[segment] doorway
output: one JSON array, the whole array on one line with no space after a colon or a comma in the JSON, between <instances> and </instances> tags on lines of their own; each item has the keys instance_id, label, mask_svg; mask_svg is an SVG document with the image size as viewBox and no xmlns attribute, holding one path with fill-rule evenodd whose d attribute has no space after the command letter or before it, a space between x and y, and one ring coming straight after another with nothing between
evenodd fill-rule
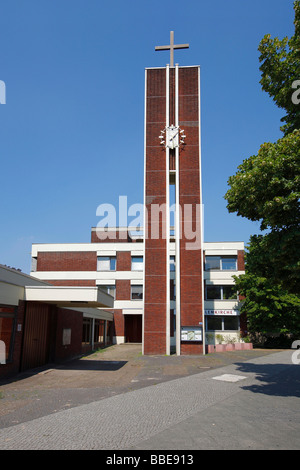
<instances>
[{"instance_id":1,"label":"doorway","mask_svg":"<svg viewBox=\"0 0 300 470\"><path fill-rule=\"evenodd\" d=\"M32 303L28 302L26 307L25 324L24 331L22 356L21 365L21 371L27 370L41 366L49 362L49 349L50 343L49 339L50 319L50 309L48 304Z\"/></svg>"},{"instance_id":2,"label":"doorway","mask_svg":"<svg viewBox=\"0 0 300 470\"><path fill-rule=\"evenodd\" d=\"M125 314L125 342L128 343L142 343L142 314L136 315L127 314L126 316Z\"/></svg>"}]
</instances>

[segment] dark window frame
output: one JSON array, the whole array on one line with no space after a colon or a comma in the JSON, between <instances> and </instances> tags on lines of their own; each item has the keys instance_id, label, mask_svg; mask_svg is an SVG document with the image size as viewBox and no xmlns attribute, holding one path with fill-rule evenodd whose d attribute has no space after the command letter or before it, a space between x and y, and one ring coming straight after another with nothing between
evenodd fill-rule
<instances>
[{"instance_id":1,"label":"dark window frame","mask_svg":"<svg viewBox=\"0 0 300 470\"><path fill-rule=\"evenodd\" d=\"M224 288L229 287L234 288L234 285L230 284L206 284L205 289L205 300L209 301L212 300L220 300L224 301L228 300L232 301L233 300L238 300L238 293L239 292L235 291L235 297L228 297L224 298ZM215 289L219 288L220 296L221 297L210 297L208 294L208 290L210 290L210 288Z\"/></svg>"},{"instance_id":2,"label":"dark window frame","mask_svg":"<svg viewBox=\"0 0 300 470\"><path fill-rule=\"evenodd\" d=\"M208 255L206 256L205 257L205 271L236 271L238 270L237 265L237 255ZM235 267L227 269L223 267L223 261L228 261L231 260L234 262ZM209 265L209 261L217 261L219 262L214 264L218 267L216 267L210 268Z\"/></svg>"},{"instance_id":3,"label":"dark window frame","mask_svg":"<svg viewBox=\"0 0 300 470\"><path fill-rule=\"evenodd\" d=\"M143 285L137 284L132 284L131 287L131 300L143 300ZM136 287L141 288L141 292L133 292Z\"/></svg>"},{"instance_id":4,"label":"dark window frame","mask_svg":"<svg viewBox=\"0 0 300 470\"><path fill-rule=\"evenodd\" d=\"M206 315L205 319L206 331L207 332L213 332L217 331L226 332L233 332L240 331L240 316L238 315L231 316L229 315ZM230 320L236 319L237 327L238 328L225 328L225 323L228 319L232 319ZM209 323L210 319L212 321L217 321L217 320L221 321L221 328L209 328Z\"/></svg>"}]
</instances>

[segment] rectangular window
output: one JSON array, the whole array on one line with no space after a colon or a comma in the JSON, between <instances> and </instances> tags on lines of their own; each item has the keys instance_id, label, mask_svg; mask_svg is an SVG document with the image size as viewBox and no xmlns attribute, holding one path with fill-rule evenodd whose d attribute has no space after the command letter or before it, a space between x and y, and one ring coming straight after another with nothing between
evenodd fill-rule
<instances>
[{"instance_id":1,"label":"rectangular window","mask_svg":"<svg viewBox=\"0 0 300 470\"><path fill-rule=\"evenodd\" d=\"M115 298L115 293L116 289L115 285L99 285L99 289L103 290L105 292L110 295L114 298Z\"/></svg>"},{"instance_id":2,"label":"rectangular window","mask_svg":"<svg viewBox=\"0 0 300 470\"><path fill-rule=\"evenodd\" d=\"M220 257L218 256L205 256L205 270L207 271L216 270L220 270Z\"/></svg>"},{"instance_id":3,"label":"rectangular window","mask_svg":"<svg viewBox=\"0 0 300 470\"><path fill-rule=\"evenodd\" d=\"M206 288L206 300L237 300L237 294L236 287L233 285L207 285Z\"/></svg>"},{"instance_id":4,"label":"rectangular window","mask_svg":"<svg viewBox=\"0 0 300 470\"><path fill-rule=\"evenodd\" d=\"M108 256L99 256L97 259L97 270L100 271L115 271L116 269L116 257Z\"/></svg>"},{"instance_id":5,"label":"rectangular window","mask_svg":"<svg viewBox=\"0 0 300 470\"><path fill-rule=\"evenodd\" d=\"M206 300L222 299L221 298L221 286L215 285L207 285L206 288Z\"/></svg>"},{"instance_id":6,"label":"rectangular window","mask_svg":"<svg viewBox=\"0 0 300 470\"><path fill-rule=\"evenodd\" d=\"M206 329L211 331L218 330L222 330L222 317L220 316L207 316L207 324Z\"/></svg>"},{"instance_id":7,"label":"rectangular window","mask_svg":"<svg viewBox=\"0 0 300 470\"><path fill-rule=\"evenodd\" d=\"M131 299L134 300L142 300L143 298L143 286L141 285L132 285L131 288Z\"/></svg>"},{"instance_id":8,"label":"rectangular window","mask_svg":"<svg viewBox=\"0 0 300 470\"><path fill-rule=\"evenodd\" d=\"M205 270L208 271L212 271L229 270L236 271L237 269L237 257L235 256L206 256L205 259Z\"/></svg>"},{"instance_id":9,"label":"rectangular window","mask_svg":"<svg viewBox=\"0 0 300 470\"><path fill-rule=\"evenodd\" d=\"M143 257L141 256L132 256L131 261L131 270L134 271L143 271Z\"/></svg>"},{"instance_id":10,"label":"rectangular window","mask_svg":"<svg viewBox=\"0 0 300 470\"><path fill-rule=\"evenodd\" d=\"M223 317L224 323L224 331L229 330L235 330L239 329L239 317L237 316L225 316Z\"/></svg>"},{"instance_id":11,"label":"rectangular window","mask_svg":"<svg viewBox=\"0 0 300 470\"><path fill-rule=\"evenodd\" d=\"M235 257L222 257L221 260L221 270L237 270L237 258Z\"/></svg>"},{"instance_id":12,"label":"rectangular window","mask_svg":"<svg viewBox=\"0 0 300 470\"><path fill-rule=\"evenodd\" d=\"M13 340L16 316L14 308L6 307L8 308L0 308L0 340L4 342L5 346L5 360L7 361L11 360L12 356L13 348Z\"/></svg>"},{"instance_id":13,"label":"rectangular window","mask_svg":"<svg viewBox=\"0 0 300 470\"><path fill-rule=\"evenodd\" d=\"M82 343L85 344L89 344L91 343L92 327L92 319L88 318L84 318L83 321L82 339Z\"/></svg>"},{"instance_id":14,"label":"rectangular window","mask_svg":"<svg viewBox=\"0 0 300 470\"><path fill-rule=\"evenodd\" d=\"M237 298L237 294L236 287L233 285L223 285L222 288L222 299L225 300L229 299L236 300Z\"/></svg>"},{"instance_id":15,"label":"rectangular window","mask_svg":"<svg viewBox=\"0 0 300 470\"><path fill-rule=\"evenodd\" d=\"M170 270L171 272L175 272L175 256L170 256Z\"/></svg>"},{"instance_id":16,"label":"rectangular window","mask_svg":"<svg viewBox=\"0 0 300 470\"><path fill-rule=\"evenodd\" d=\"M210 316L206 316L206 330L209 331L234 331L239 330L240 325L239 320L239 316L225 316L214 315Z\"/></svg>"}]
</instances>

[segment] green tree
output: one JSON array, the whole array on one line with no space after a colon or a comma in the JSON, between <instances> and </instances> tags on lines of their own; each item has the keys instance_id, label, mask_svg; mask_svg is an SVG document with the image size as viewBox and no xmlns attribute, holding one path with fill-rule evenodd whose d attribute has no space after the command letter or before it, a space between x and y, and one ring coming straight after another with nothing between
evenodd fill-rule
<instances>
[{"instance_id":1,"label":"green tree","mask_svg":"<svg viewBox=\"0 0 300 470\"><path fill-rule=\"evenodd\" d=\"M225 196L229 212L234 212L250 220L261 222L261 230L269 229L274 230L299 226L300 218L300 208L299 204L300 192L300 130L296 130L274 143L266 143L261 146L258 155L251 156L238 166L238 172L233 176L229 177L228 183L230 187Z\"/></svg>"},{"instance_id":2,"label":"green tree","mask_svg":"<svg viewBox=\"0 0 300 470\"><path fill-rule=\"evenodd\" d=\"M299 229L286 229L288 230L272 231L265 235L252 235L246 255L247 272L256 274L257 276L266 278L275 285L279 285L290 294L299 294L300 265L299 258L300 247L299 244Z\"/></svg>"},{"instance_id":3,"label":"green tree","mask_svg":"<svg viewBox=\"0 0 300 470\"><path fill-rule=\"evenodd\" d=\"M246 253L246 274L235 278L237 289L245 298L241 312L247 314L249 332L290 333L300 334L300 297L299 293L300 277L300 203L300 104L295 103L292 98L294 91L293 84L298 78L300 88L300 1L295 1L294 5L295 13L295 35L290 39L271 39L270 35L265 36L259 46L262 77L261 82L263 90L269 93L279 107L285 109L286 114L281 121L286 123L281 129L284 133L283 137L274 143L264 143L256 154L243 161L235 175L231 176L228 181L229 188L225 195L228 210L253 221L259 221L261 230L268 232L263 235L252 235Z\"/></svg>"},{"instance_id":4,"label":"green tree","mask_svg":"<svg viewBox=\"0 0 300 470\"><path fill-rule=\"evenodd\" d=\"M295 34L289 39L286 37L282 39L277 38L271 39L270 34L264 36L259 46L260 57L259 59L261 63L260 69L262 73L262 77L260 82L263 90L267 92L273 99L278 107L284 109L287 114L280 120L286 123L281 128L285 135L296 129L300 129L300 107L295 105L292 98L295 91L295 87L299 90L299 83L294 83L300 80L300 1L294 1L295 18L294 22L295 28Z\"/></svg>"},{"instance_id":5,"label":"green tree","mask_svg":"<svg viewBox=\"0 0 300 470\"><path fill-rule=\"evenodd\" d=\"M299 243L297 247L294 239L299 242L299 234L291 230L271 232L266 235L252 235L246 253L246 274L239 276L234 276L236 287L240 294L245 297L241 310L241 314L247 314L248 328L249 332L272 333L287 333L300 334L300 305L299 286ZM290 239L291 235L295 238Z\"/></svg>"},{"instance_id":6,"label":"green tree","mask_svg":"<svg viewBox=\"0 0 300 470\"><path fill-rule=\"evenodd\" d=\"M248 329L250 333L273 334L287 334L300 335L299 315L300 309L300 299L298 295L289 293L279 285L272 282L269 279L249 273L235 278L237 287L241 295L245 295L245 301L241 311L241 315L246 314L248 322Z\"/></svg>"}]
</instances>

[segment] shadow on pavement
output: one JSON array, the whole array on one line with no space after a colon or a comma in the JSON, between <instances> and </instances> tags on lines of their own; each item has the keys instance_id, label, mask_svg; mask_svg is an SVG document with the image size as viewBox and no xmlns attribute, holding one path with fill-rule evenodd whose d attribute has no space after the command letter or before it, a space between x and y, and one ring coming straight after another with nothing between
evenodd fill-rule
<instances>
[{"instance_id":1,"label":"shadow on pavement","mask_svg":"<svg viewBox=\"0 0 300 470\"><path fill-rule=\"evenodd\" d=\"M88 360L82 359L80 360L62 364L57 367L61 370L71 370L94 371L116 371L120 369L126 365L128 361L114 361L92 360Z\"/></svg>"},{"instance_id":2,"label":"shadow on pavement","mask_svg":"<svg viewBox=\"0 0 300 470\"><path fill-rule=\"evenodd\" d=\"M300 366L298 365L292 364L287 368L286 364L261 364L245 363L235 363L238 367L238 371L246 373L254 373L256 377L256 380L262 382L261 384L255 384L247 386L243 386L242 389L261 394L286 397L300 397Z\"/></svg>"}]
</instances>

